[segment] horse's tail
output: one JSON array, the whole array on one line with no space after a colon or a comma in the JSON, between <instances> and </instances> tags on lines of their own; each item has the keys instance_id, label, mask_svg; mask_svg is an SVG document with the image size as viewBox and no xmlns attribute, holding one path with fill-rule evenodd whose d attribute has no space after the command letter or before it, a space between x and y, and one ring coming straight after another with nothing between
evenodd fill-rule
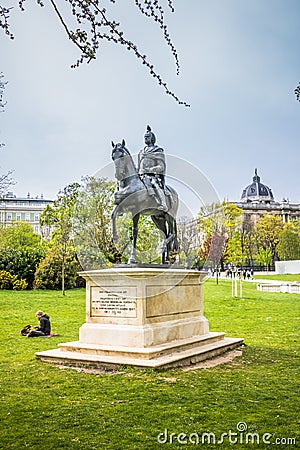
<instances>
[{"instance_id":1,"label":"horse's tail","mask_svg":"<svg viewBox=\"0 0 300 450\"><path fill-rule=\"evenodd\" d=\"M168 185L165 186L166 194L167 205L169 203L169 212L174 218L176 224L176 217L178 209L179 204L179 200L178 195L175 189Z\"/></svg>"}]
</instances>

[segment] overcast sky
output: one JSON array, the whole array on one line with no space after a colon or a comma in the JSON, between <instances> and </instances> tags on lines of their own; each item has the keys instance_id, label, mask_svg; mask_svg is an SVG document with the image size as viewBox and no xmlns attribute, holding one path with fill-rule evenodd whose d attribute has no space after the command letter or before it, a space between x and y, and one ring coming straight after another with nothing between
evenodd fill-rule
<instances>
[{"instance_id":1,"label":"overcast sky","mask_svg":"<svg viewBox=\"0 0 300 450\"><path fill-rule=\"evenodd\" d=\"M276 201L287 197L292 202L300 202L299 164L300 125L300 103L296 101L293 91L300 79L300 4L299 0L174 0L175 14L167 12L166 17L170 34L179 54L181 69L181 76L176 76L174 60L157 26L138 12L133 0L118 0L116 6L108 2L112 17L120 18L126 36L137 43L142 52L147 54L170 87L181 99L191 103L190 109L180 106L160 88L136 58L123 47L104 43L100 49L97 60L76 70L69 67L78 57L77 50L67 38L48 2L44 8L38 7L33 0L26 0L26 11L21 13L16 6L10 19L15 40L11 41L0 31L1 54L0 67L8 83L5 93L7 105L0 117L0 141L6 144L0 155L1 172L14 169L14 178L17 183L12 189L19 196L44 194L46 198L54 198L59 190L69 183L80 180L82 176L94 174L110 163L111 140L120 141L125 138L127 148L134 154L143 147L143 136L148 123L157 136L157 143L165 149L166 154L195 166L211 183L220 199L239 200L243 188L251 182L256 166L263 182L272 188ZM181 181L181 165L177 163L178 173L170 174ZM6 0L0 4L10 5L17 2ZM188 184L189 178L185 173L183 182ZM167 1L161 1L167 11Z\"/></svg>"}]
</instances>

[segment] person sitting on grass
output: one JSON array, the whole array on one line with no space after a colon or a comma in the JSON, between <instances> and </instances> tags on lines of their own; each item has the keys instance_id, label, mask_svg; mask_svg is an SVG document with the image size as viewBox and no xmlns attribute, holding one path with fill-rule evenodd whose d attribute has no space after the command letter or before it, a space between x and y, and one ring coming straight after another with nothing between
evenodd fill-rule
<instances>
[{"instance_id":1,"label":"person sitting on grass","mask_svg":"<svg viewBox=\"0 0 300 450\"><path fill-rule=\"evenodd\" d=\"M43 313L40 309L38 312L37 310L36 316L39 321L40 325L35 327L35 329L30 331L27 337L35 337L46 336L50 335L51 331L51 328L50 319L48 315Z\"/></svg>"}]
</instances>

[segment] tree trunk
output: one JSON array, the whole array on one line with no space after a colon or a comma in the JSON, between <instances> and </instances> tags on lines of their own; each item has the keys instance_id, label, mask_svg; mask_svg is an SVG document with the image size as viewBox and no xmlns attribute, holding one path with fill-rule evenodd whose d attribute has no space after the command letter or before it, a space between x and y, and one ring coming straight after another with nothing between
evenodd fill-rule
<instances>
[{"instance_id":1,"label":"tree trunk","mask_svg":"<svg viewBox=\"0 0 300 450\"><path fill-rule=\"evenodd\" d=\"M62 258L62 294L64 297L65 293L65 255L63 251Z\"/></svg>"}]
</instances>

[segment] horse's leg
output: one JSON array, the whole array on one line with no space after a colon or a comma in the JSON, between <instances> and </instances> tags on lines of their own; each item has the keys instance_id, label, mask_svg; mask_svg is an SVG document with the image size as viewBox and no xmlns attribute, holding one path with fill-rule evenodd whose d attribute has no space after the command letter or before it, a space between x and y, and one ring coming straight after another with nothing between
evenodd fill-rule
<instances>
[{"instance_id":1,"label":"horse's leg","mask_svg":"<svg viewBox=\"0 0 300 450\"><path fill-rule=\"evenodd\" d=\"M133 238L132 243L132 247L131 254L128 261L128 264L135 264L136 262L136 246L137 242L138 230L139 214L135 214L132 219L133 223L132 230L132 234Z\"/></svg>"},{"instance_id":2,"label":"horse's leg","mask_svg":"<svg viewBox=\"0 0 300 450\"><path fill-rule=\"evenodd\" d=\"M113 242L116 244L118 241L118 237L116 224L117 212L119 207L117 206L115 206L113 210L111 216L112 220L112 224Z\"/></svg>"},{"instance_id":3,"label":"horse's leg","mask_svg":"<svg viewBox=\"0 0 300 450\"><path fill-rule=\"evenodd\" d=\"M166 241L166 248L167 246L166 253L166 258L168 263L172 263L170 253L172 252L176 252L178 249L177 230L177 226L176 221L171 215L167 214L166 217L167 226L168 230L168 235Z\"/></svg>"},{"instance_id":4,"label":"horse's leg","mask_svg":"<svg viewBox=\"0 0 300 450\"><path fill-rule=\"evenodd\" d=\"M177 242L177 231L176 220L170 215L169 214L167 219L168 223L169 233L168 239L168 260L169 264L173 264L171 263L175 261L172 261L171 253L174 249L174 242Z\"/></svg>"},{"instance_id":5,"label":"horse's leg","mask_svg":"<svg viewBox=\"0 0 300 450\"><path fill-rule=\"evenodd\" d=\"M162 264L165 264L167 259L167 254L166 256L167 248L167 230L165 216L156 216L152 215L151 217L153 221L157 227L164 235L164 240L161 247L161 252Z\"/></svg>"},{"instance_id":6,"label":"horse's leg","mask_svg":"<svg viewBox=\"0 0 300 450\"><path fill-rule=\"evenodd\" d=\"M172 239L172 237L170 225L170 221L169 219L170 217L167 213L165 217L165 219L167 232L166 245L165 257L167 265L168 264L170 263L170 243Z\"/></svg>"},{"instance_id":7,"label":"horse's leg","mask_svg":"<svg viewBox=\"0 0 300 450\"><path fill-rule=\"evenodd\" d=\"M178 252L179 245L178 244L177 226L176 219L174 218L172 218L173 222L173 233L174 237L172 246L172 250L176 252Z\"/></svg>"}]
</instances>

